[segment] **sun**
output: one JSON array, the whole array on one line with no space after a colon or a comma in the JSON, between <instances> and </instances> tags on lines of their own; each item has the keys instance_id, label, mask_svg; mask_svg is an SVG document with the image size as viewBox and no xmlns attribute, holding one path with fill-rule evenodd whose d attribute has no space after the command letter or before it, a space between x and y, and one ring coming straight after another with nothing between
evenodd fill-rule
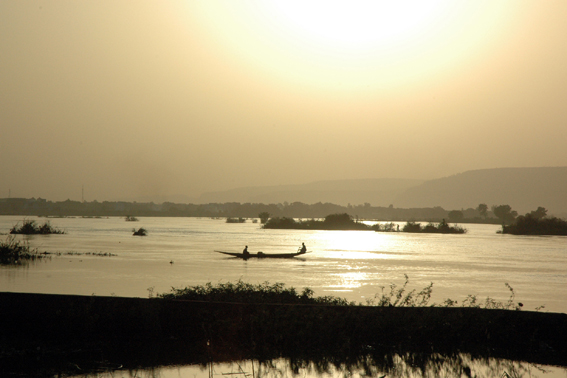
<instances>
[{"instance_id":1,"label":"sun","mask_svg":"<svg viewBox=\"0 0 567 378\"><path fill-rule=\"evenodd\" d=\"M294 33L304 39L310 39L312 43L338 49L355 50L402 43L425 34L450 14L455 2L446 0L428 1L403 0L395 1L302 1L274 0L268 4L272 9L268 9L288 32Z\"/></svg>"},{"instance_id":2,"label":"sun","mask_svg":"<svg viewBox=\"0 0 567 378\"><path fill-rule=\"evenodd\" d=\"M211 0L200 4L199 15L204 28L214 37L210 43L233 62L243 63L255 76L262 75L263 80L276 81L291 88L298 85L336 93L379 91L390 89L401 91L408 85L439 81L439 76L446 75L473 60L496 51L503 35L511 33L510 23L520 6L510 0L494 2L479 1L429 0L354 0L348 1L326 0L301 0L230 1L222 2Z\"/></svg>"}]
</instances>

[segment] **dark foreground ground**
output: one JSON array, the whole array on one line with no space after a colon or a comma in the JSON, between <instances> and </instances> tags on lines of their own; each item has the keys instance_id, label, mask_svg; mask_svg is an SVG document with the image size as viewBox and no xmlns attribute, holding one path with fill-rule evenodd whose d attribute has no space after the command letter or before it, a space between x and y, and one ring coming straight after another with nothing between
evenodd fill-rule
<instances>
[{"instance_id":1,"label":"dark foreground ground","mask_svg":"<svg viewBox=\"0 0 567 378\"><path fill-rule=\"evenodd\" d=\"M292 360L307 360L319 363L347 364L370 359L379 364L388 364L388 357L392 353L417 356L425 362L430 356L466 353L476 358L498 358L550 365L567 366L567 314L468 308L419 308L218 303L156 299L12 293L0 293L0 376L18 375L49 376L62 373L84 373L90 369L96 370L101 364L107 367L141 368L177 364L202 364L247 359L264 361L282 357Z\"/></svg>"}]
</instances>

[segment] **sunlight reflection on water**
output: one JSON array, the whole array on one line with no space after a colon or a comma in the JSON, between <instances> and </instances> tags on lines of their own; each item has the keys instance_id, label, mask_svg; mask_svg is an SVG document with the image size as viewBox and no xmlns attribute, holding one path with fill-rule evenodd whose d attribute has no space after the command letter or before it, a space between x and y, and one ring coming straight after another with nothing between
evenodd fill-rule
<instances>
[{"instance_id":1,"label":"sunlight reflection on water","mask_svg":"<svg viewBox=\"0 0 567 378\"><path fill-rule=\"evenodd\" d=\"M330 364L322 366L314 363L291 363L284 358L262 362L247 360L222 363L180 366L168 366L146 369L124 370L88 375L94 378L136 377L141 378L173 378L254 377L278 378L287 377L320 378L361 378L370 376L410 378L417 377L440 377L455 378L467 376L492 378L513 377L522 377L563 378L567 377L567 372L565 368L497 359L471 359L467 354L459 354L453 358L438 356L424 366L418 365L414 362L396 354L384 358L383 366L374 366L371 362L360 366L347 367ZM83 375L75 377L86 377Z\"/></svg>"},{"instance_id":2,"label":"sunlight reflection on water","mask_svg":"<svg viewBox=\"0 0 567 378\"><path fill-rule=\"evenodd\" d=\"M510 294L504 284L508 283L515 289L517 296L529 310L545 304L547 311L567 312L567 257L564 237L522 237L497 234L498 225L466 225L470 232L463 235L430 235L365 231L263 230L258 223L227 224L223 219L193 218L140 218L140 222L127 222L122 218L84 219L80 218L50 219L53 226L66 230L68 234L26 237L31 246L47 251L62 253L44 262L37 262L20 269L0 267L0 291L147 297L149 287L158 293L168 292L172 287L244 280L252 283L281 282L299 289L310 287L318 295L337 295L356 302L370 298L392 283L403 284L405 274L409 275L411 289L420 289L434 282L433 301L438 303L447 298L459 300L472 293L482 299L489 297L505 301ZM252 252L295 252L302 242L306 243L309 253L302 258L280 261L269 259L243 261L218 254L213 250L241 251L246 244ZM0 216L0 232L6 233L22 217ZM132 227L145 227L149 233L147 237L133 237ZM84 254L94 252L113 253L112 258Z\"/></svg>"}]
</instances>

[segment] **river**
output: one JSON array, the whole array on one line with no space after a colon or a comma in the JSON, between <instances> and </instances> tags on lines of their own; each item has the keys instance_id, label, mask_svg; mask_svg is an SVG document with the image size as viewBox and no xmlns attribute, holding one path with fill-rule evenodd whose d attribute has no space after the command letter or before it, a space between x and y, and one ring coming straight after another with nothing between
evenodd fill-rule
<instances>
[{"instance_id":1,"label":"river","mask_svg":"<svg viewBox=\"0 0 567 378\"><path fill-rule=\"evenodd\" d=\"M65 231L64 235L18 236L34 248L52 253L50 258L14 267L0 266L0 291L115 296L147 297L159 293L169 292L171 288L241 280L252 283L281 282L300 290L306 287L313 289L316 296L331 295L362 303L390 290L390 285L403 286L406 274L409 278L408 290L420 290L433 282L432 303L440 303L448 298L460 302L469 295L475 295L480 303L488 297L506 303L512 293L506 284L513 288L514 302L521 302L524 309L567 313L567 236L519 236L498 234L499 225L464 224L468 233L452 235L393 233L356 231L264 230L258 222L226 223L225 219L193 218L141 218L136 222L128 222L123 218L29 218L40 223L49 220L52 226ZM251 259L246 261L225 256L213 251L241 251L247 244L250 252L295 252L303 241L310 252L299 259ZM12 226L23 221L22 216L0 216L0 233L7 234ZM147 228L148 236L132 236L132 228Z\"/></svg>"}]
</instances>

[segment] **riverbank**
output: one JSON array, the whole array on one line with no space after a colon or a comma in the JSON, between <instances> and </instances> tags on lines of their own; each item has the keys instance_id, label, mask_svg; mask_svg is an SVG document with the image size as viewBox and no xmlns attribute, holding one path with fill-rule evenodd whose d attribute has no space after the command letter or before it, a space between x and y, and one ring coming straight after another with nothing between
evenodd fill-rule
<instances>
[{"instance_id":1,"label":"riverbank","mask_svg":"<svg viewBox=\"0 0 567 378\"><path fill-rule=\"evenodd\" d=\"M10 293L3 292L0 297L3 309L0 313L0 337L1 343L0 364L3 375L17 372L37 375L41 372L61 370L75 365L85 369L100 360L110 365L121 365L125 368L228 361L246 359L266 360L279 357L304 358L339 361L359 360L361 356L371 355L377 361L389 352L451 355L464 352L479 358L502 358L541 364L567 366L567 314L470 308L417 307L413 308L353 306L252 304L113 297Z\"/></svg>"}]
</instances>

